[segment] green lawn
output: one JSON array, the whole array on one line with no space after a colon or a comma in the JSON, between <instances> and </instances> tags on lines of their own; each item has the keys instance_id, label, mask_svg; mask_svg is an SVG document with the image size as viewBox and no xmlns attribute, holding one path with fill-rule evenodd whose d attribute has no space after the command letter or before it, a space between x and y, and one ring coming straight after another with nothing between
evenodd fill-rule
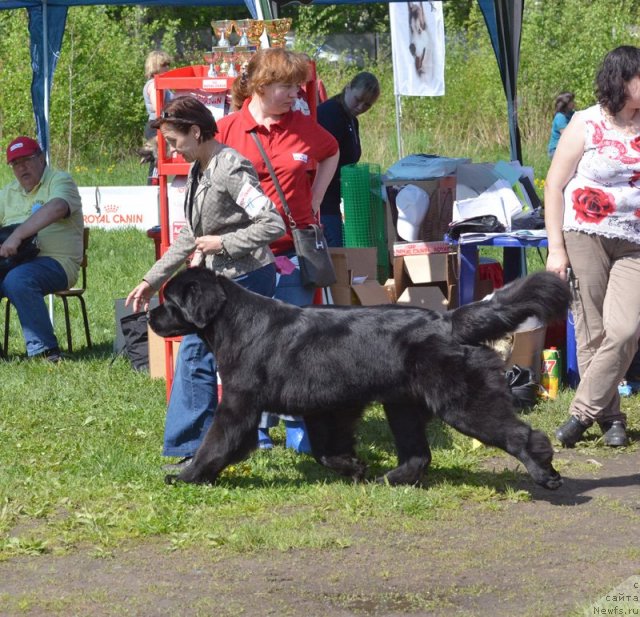
<instances>
[{"instance_id":1,"label":"green lawn","mask_svg":"<svg viewBox=\"0 0 640 617\"><path fill-rule=\"evenodd\" d=\"M516 488L523 472L506 470L509 458L493 449L473 447L472 441L435 421L430 428L434 459L427 490L370 484L353 486L317 465L310 457L284 449L282 428L274 432L278 445L272 452L257 452L247 461L227 469L217 486L168 486L163 483L161 448L165 406L164 382L133 371L122 357L113 362L114 300L127 294L154 259L153 244L143 232L133 230L110 232L92 230L87 298L94 348L84 348L80 318L75 313L73 327L78 349L60 365L24 360L22 339L12 318L10 361L0 363L0 443L0 559L20 554L57 553L81 546L90 548L97 555L104 555L126 539L161 538L169 549L198 544L236 552L267 548L348 546L353 523L370 521L391 530L416 528L422 520L464 512L468 508L498 508L507 500L528 500L530 493ZM372 474L379 475L394 466L394 451L381 409L373 407L367 415L360 433L359 452L369 463ZM529 422L550 433L565 415L571 392L565 392L555 401L540 403L528 416ZM634 427L640 418L636 397L625 401ZM489 456L505 463L494 465L498 472L486 472L482 464ZM54 316L60 340L64 341L61 315Z\"/></svg>"}]
</instances>

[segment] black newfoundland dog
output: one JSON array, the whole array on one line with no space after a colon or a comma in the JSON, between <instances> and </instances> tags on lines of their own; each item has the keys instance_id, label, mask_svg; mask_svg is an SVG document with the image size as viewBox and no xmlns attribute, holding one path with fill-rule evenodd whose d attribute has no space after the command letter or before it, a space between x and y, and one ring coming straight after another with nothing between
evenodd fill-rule
<instances>
[{"instance_id":1,"label":"black newfoundland dog","mask_svg":"<svg viewBox=\"0 0 640 617\"><path fill-rule=\"evenodd\" d=\"M257 426L263 409L304 417L313 455L320 464L355 480L363 480L367 466L355 454L355 429L368 404L378 400L382 404L397 447L398 466L380 479L391 484L417 484L432 459L424 427L434 414L462 433L504 450L522 462L536 483L553 490L563 482L552 466L553 449L547 436L526 424L515 414L501 358L483 342L495 340L512 331L527 317L536 316L545 322L565 316L569 303L569 289L556 275L544 272L533 274L497 291L490 300L473 303L443 314L418 308L393 305L369 307L297 307L259 296L206 269L196 268L181 272L165 286L164 303L150 312L150 327L162 337L198 333L214 352L224 391L213 422L193 460L174 480L195 483L212 483L227 465L243 460L257 445Z\"/></svg>"}]
</instances>

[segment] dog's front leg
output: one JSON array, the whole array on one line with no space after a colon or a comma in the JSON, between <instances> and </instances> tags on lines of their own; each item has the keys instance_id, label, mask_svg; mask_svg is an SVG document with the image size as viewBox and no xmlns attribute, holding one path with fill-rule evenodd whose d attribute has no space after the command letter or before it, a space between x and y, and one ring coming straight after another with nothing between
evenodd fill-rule
<instances>
[{"instance_id":1,"label":"dog's front leg","mask_svg":"<svg viewBox=\"0 0 640 617\"><path fill-rule=\"evenodd\" d=\"M167 477L167 482L208 483L214 483L221 471L229 465L246 459L250 452L257 447L257 428L261 411L257 410L231 408L223 399L216 410L214 416L214 420L196 453L191 464L184 469L177 477Z\"/></svg>"}]
</instances>

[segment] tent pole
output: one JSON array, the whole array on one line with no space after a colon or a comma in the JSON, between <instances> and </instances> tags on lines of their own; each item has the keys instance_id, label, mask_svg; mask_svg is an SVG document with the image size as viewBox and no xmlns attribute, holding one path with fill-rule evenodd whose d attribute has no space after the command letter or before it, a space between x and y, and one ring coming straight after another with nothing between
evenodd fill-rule
<instances>
[{"instance_id":1,"label":"tent pole","mask_svg":"<svg viewBox=\"0 0 640 617\"><path fill-rule=\"evenodd\" d=\"M258 0L256 3L256 9L258 18L263 20L268 19L274 19L274 14L273 9L270 0Z\"/></svg>"},{"instance_id":2,"label":"tent pole","mask_svg":"<svg viewBox=\"0 0 640 617\"><path fill-rule=\"evenodd\" d=\"M398 151L398 159L403 158L403 147L401 129L401 118L402 114L401 105L401 94L396 94L395 98L396 120L397 147Z\"/></svg>"},{"instance_id":3,"label":"tent pole","mask_svg":"<svg viewBox=\"0 0 640 617\"><path fill-rule=\"evenodd\" d=\"M45 125L44 129L45 135L45 143L46 145L45 152L47 163L50 163L49 128L49 73L48 50L48 25L47 0L43 0L42 4L43 12L43 25L42 32L43 54L43 59L44 100L43 98Z\"/></svg>"},{"instance_id":4,"label":"tent pole","mask_svg":"<svg viewBox=\"0 0 640 617\"><path fill-rule=\"evenodd\" d=\"M258 0L256 3L256 10L258 20L263 20L274 19L274 16L270 0ZM267 33L265 28L260 38L260 44L262 48L269 48L269 41Z\"/></svg>"},{"instance_id":5,"label":"tent pole","mask_svg":"<svg viewBox=\"0 0 640 617\"><path fill-rule=\"evenodd\" d=\"M45 153L47 164L50 164L49 126L49 73L48 50L48 26L47 1L43 0L42 4L43 10L43 27L42 31L43 53L43 69L44 91L44 112L45 124L44 128L46 149L45 147ZM54 319L54 306L53 295L49 293L48 302L48 307L50 320L53 325Z\"/></svg>"}]
</instances>

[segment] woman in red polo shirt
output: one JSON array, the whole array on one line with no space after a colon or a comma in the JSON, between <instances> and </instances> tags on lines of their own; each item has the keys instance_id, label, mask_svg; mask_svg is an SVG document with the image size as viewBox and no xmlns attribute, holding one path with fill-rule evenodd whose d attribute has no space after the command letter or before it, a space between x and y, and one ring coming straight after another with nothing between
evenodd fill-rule
<instances>
[{"instance_id":1,"label":"woman in red polo shirt","mask_svg":"<svg viewBox=\"0 0 640 617\"><path fill-rule=\"evenodd\" d=\"M337 167L339 156L338 144L334 137L310 116L291 110L301 85L306 82L309 68L308 60L304 55L280 48L258 50L249 63L246 74L235 80L233 87L233 100L243 105L238 111L221 119L218 123L220 141L230 146L250 160L256 170L264 192L275 203L287 226L287 233L270 246L275 256L279 274L275 298L300 306L312 303L315 289L302 286L288 218L285 214L274 182L252 134L256 134L270 161L297 227L303 228L318 221L320 204ZM264 420L258 440L262 447L270 447L267 429L268 423Z\"/></svg>"}]
</instances>

